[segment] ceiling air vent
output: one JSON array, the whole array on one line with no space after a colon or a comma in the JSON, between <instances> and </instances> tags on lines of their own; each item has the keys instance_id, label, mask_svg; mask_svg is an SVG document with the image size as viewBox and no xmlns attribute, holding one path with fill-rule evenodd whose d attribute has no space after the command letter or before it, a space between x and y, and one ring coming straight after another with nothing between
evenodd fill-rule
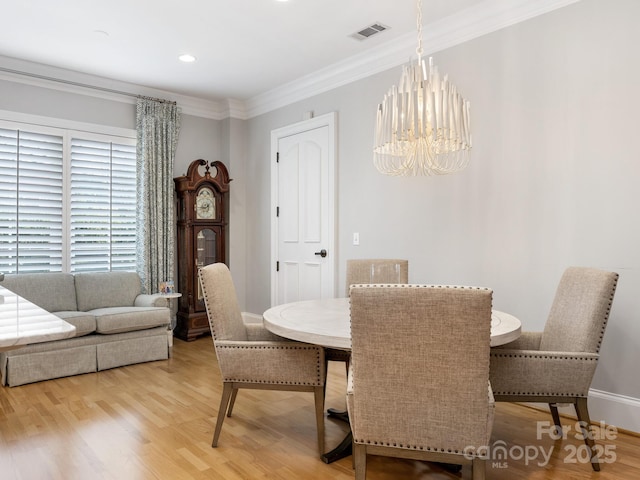
<instances>
[{"instance_id":1,"label":"ceiling air vent","mask_svg":"<svg viewBox=\"0 0 640 480\"><path fill-rule=\"evenodd\" d=\"M370 37L391 28L380 23L375 23L370 25L351 35L351 37L355 38L359 40L364 40Z\"/></svg>"}]
</instances>

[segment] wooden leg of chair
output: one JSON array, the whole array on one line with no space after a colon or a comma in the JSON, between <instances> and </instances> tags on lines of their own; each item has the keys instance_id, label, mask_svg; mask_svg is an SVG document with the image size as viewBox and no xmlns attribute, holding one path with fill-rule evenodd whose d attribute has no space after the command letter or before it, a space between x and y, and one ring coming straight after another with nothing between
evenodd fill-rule
<instances>
[{"instance_id":1,"label":"wooden leg of chair","mask_svg":"<svg viewBox=\"0 0 640 480\"><path fill-rule=\"evenodd\" d=\"M591 464L594 471L600 471L600 465L596 447L591 428L590 416L589 415L587 403L587 398L580 397L576 399L576 403L574 405L581 430L587 446L591 452Z\"/></svg>"},{"instance_id":2,"label":"wooden leg of chair","mask_svg":"<svg viewBox=\"0 0 640 480\"><path fill-rule=\"evenodd\" d=\"M212 443L212 447L217 447L218 441L225 416L231 395L234 389L231 383L224 383L223 391L220 403L218 415L216 424Z\"/></svg>"},{"instance_id":3,"label":"wooden leg of chair","mask_svg":"<svg viewBox=\"0 0 640 480\"><path fill-rule=\"evenodd\" d=\"M317 433L318 445L320 455L324 454L324 438L325 434L324 423L324 408L325 386L319 386L314 389L315 403L315 409L317 429Z\"/></svg>"},{"instance_id":4,"label":"wooden leg of chair","mask_svg":"<svg viewBox=\"0 0 640 480\"><path fill-rule=\"evenodd\" d=\"M238 391L238 388L233 388L227 410L227 416L231 418L233 408L234 406Z\"/></svg>"},{"instance_id":5,"label":"wooden leg of chair","mask_svg":"<svg viewBox=\"0 0 640 480\"><path fill-rule=\"evenodd\" d=\"M549 403L549 407L554 424L556 429L555 432L559 439L562 435L562 428L559 415L558 409L556 404L554 403Z\"/></svg>"},{"instance_id":6,"label":"wooden leg of chair","mask_svg":"<svg viewBox=\"0 0 640 480\"><path fill-rule=\"evenodd\" d=\"M361 444L353 443L353 451L355 470L355 480L366 480L366 446Z\"/></svg>"},{"instance_id":7,"label":"wooden leg of chair","mask_svg":"<svg viewBox=\"0 0 640 480\"><path fill-rule=\"evenodd\" d=\"M472 464L471 468L472 472L471 476L472 480L485 480L486 468L486 460L481 458L475 458L472 460Z\"/></svg>"}]
</instances>

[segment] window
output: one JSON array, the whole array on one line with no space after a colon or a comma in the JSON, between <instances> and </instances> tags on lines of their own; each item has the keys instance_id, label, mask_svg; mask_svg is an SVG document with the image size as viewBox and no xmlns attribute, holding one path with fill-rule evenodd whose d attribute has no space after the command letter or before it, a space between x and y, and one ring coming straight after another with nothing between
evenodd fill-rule
<instances>
[{"instance_id":1,"label":"window","mask_svg":"<svg viewBox=\"0 0 640 480\"><path fill-rule=\"evenodd\" d=\"M26 273L34 272L135 270L136 212L136 150L135 139L22 124L17 129L2 121L0 125L0 273Z\"/></svg>"},{"instance_id":2,"label":"window","mask_svg":"<svg viewBox=\"0 0 640 480\"><path fill-rule=\"evenodd\" d=\"M70 259L71 272L82 271L135 270L136 234L136 171L135 146L120 145L109 142L98 142L73 138L71 142Z\"/></svg>"},{"instance_id":3,"label":"window","mask_svg":"<svg viewBox=\"0 0 640 480\"><path fill-rule=\"evenodd\" d=\"M0 128L0 270L4 273L53 271L62 271L63 198L63 140L61 136Z\"/></svg>"}]
</instances>

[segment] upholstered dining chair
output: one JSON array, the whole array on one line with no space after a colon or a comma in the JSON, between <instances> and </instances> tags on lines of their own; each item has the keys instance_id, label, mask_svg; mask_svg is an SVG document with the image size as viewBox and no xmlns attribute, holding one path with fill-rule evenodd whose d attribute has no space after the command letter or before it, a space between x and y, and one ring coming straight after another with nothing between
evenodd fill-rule
<instances>
[{"instance_id":1,"label":"upholstered dining chair","mask_svg":"<svg viewBox=\"0 0 640 480\"><path fill-rule=\"evenodd\" d=\"M348 259L346 263L346 296L349 297L349 289L352 284L408 284L408 260L400 259Z\"/></svg>"},{"instance_id":2,"label":"upholstered dining chair","mask_svg":"<svg viewBox=\"0 0 640 480\"><path fill-rule=\"evenodd\" d=\"M599 472L600 466L594 439L589 433L590 420L587 403L589 389L598 361L600 347L608 320L618 280L617 273L582 267L571 267L566 269L561 278L543 332L524 332L516 341L492 349L490 378L496 401L548 403L558 433L561 427L557 404L573 403L586 445L592 450L591 463L594 470Z\"/></svg>"},{"instance_id":3,"label":"upholstered dining chair","mask_svg":"<svg viewBox=\"0 0 640 480\"><path fill-rule=\"evenodd\" d=\"M408 260L402 259L348 259L346 262L346 287L345 296L348 297L350 286L354 284L408 284ZM345 362L348 371L350 352L334 349L325 349L326 361Z\"/></svg>"},{"instance_id":4,"label":"upholstered dining chair","mask_svg":"<svg viewBox=\"0 0 640 480\"><path fill-rule=\"evenodd\" d=\"M326 366L323 347L283 339L271 333L262 324L244 323L238 304L235 290L230 272L225 264L218 263L205 266L199 270L199 276L219 367L223 382L223 389L213 438L212 447L217 446L225 414L231 416L237 393L240 388L314 392L317 431L317 440L320 453L324 453L324 394L326 379Z\"/></svg>"},{"instance_id":5,"label":"upholstered dining chair","mask_svg":"<svg viewBox=\"0 0 640 480\"><path fill-rule=\"evenodd\" d=\"M468 476L470 467L473 480L484 479L486 464L486 453L492 430L494 408L489 379L492 291L484 288L413 285L354 285L350 289L352 356L348 380L347 403L353 436L353 447L356 480L366 479L366 460L368 454L441 462L462 465L464 475Z\"/></svg>"}]
</instances>

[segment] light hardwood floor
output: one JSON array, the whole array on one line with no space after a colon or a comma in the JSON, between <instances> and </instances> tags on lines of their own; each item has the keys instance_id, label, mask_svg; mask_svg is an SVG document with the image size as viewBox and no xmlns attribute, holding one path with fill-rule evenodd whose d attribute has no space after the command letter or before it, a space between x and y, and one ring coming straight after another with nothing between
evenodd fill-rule
<instances>
[{"instance_id":1,"label":"light hardwood floor","mask_svg":"<svg viewBox=\"0 0 640 480\"><path fill-rule=\"evenodd\" d=\"M221 389L221 384L211 339L202 338L190 343L176 340L172 359L0 390L0 479L7 480L75 479L79 480L108 479L118 480L175 479L350 479L354 477L350 457L326 466L318 459L312 394L240 390L233 417L225 419L218 449L210 447ZM487 478L496 480L587 479L616 480L640 478L640 438L618 432L615 439L599 440L614 461L603 465L601 473L593 473L589 464L569 463L573 452L580 452L582 441L574 439L575 431L570 432L566 440L554 441L546 435L537 440L537 421L550 422L549 414L519 405L497 404L492 442L504 440L510 456L503 463L487 466ZM455 479L461 476L429 463L370 457L367 479L372 480L421 479ZM331 365L328 385L327 406L344 407L344 364ZM344 435L344 426L326 419L328 446L336 445ZM514 458L526 447L531 453L537 448L538 458L530 461ZM541 467L540 447L552 452L549 463Z\"/></svg>"}]
</instances>

